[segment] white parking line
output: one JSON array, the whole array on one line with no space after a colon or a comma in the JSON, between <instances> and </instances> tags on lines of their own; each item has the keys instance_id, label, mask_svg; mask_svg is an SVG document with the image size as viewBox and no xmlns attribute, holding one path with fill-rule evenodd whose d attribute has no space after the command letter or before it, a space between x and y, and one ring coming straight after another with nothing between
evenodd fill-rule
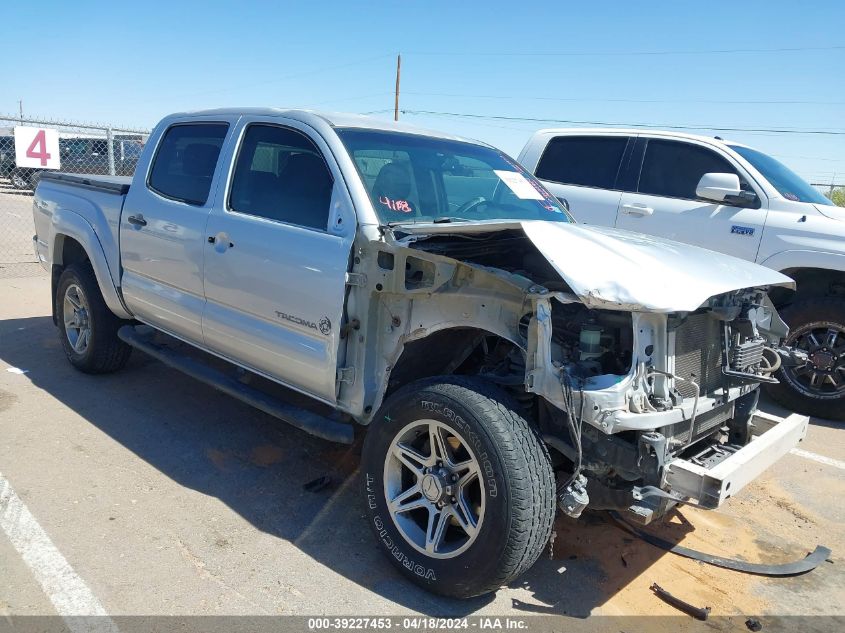
<instances>
[{"instance_id":1,"label":"white parking line","mask_svg":"<svg viewBox=\"0 0 845 633\"><path fill-rule=\"evenodd\" d=\"M797 448L792 448L790 453L795 455L837 468L841 470L845 470L845 462L807 451Z\"/></svg>"},{"instance_id":2,"label":"white parking line","mask_svg":"<svg viewBox=\"0 0 845 633\"><path fill-rule=\"evenodd\" d=\"M77 633L96 631L104 633L118 633L118 628L95 596L62 555L5 478L0 472L0 526L24 561L59 615L63 617L69 629Z\"/></svg>"}]
</instances>

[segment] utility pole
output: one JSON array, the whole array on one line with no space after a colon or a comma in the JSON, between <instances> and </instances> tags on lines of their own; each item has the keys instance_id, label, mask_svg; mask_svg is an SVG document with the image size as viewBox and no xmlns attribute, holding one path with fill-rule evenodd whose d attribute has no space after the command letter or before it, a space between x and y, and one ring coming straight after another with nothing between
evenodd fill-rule
<instances>
[{"instance_id":1,"label":"utility pole","mask_svg":"<svg viewBox=\"0 0 845 633\"><path fill-rule=\"evenodd\" d=\"M833 196L833 192L835 187L834 183L836 182L836 172L834 171L832 175L829 193L828 197L832 200Z\"/></svg>"},{"instance_id":2,"label":"utility pole","mask_svg":"<svg viewBox=\"0 0 845 633\"><path fill-rule=\"evenodd\" d=\"M394 121L399 121L399 104L400 82L401 60L401 54L397 54L397 58L395 91Z\"/></svg>"},{"instance_id":3,"label":"utility pole","mask_svg":"<svg viewBox=\"0 0 845 633\"><path fill-rule=\"evenodd\" d=\"M23 115L22 100L19 100L19 114L21 123L23 123Z\"/></svg>"}]
</instances>

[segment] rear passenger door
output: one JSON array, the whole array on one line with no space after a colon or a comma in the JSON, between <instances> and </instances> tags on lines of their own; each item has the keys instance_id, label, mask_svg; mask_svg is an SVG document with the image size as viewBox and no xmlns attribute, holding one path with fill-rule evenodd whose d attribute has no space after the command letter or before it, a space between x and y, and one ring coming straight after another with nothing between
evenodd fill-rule
<instances>
[{"instance_id":1,"label":"rear passenger door","mask_svg":"<svg viewBox=\"0 0 845 633\"><path fill-rule=\"evenodd\" d=\"M287 119L244 117L236 130L237 139L225 159L231 167L229 179L219 191L206 231L204 279L207 300L202 324L206 348L301 391L331 403L335 401L336 372L339 364L340 329L344 310L346 280L355 225L353 206L339 169L325 143L313 130L301 123Z\"/></svg>"},{"instance_id":2,"label":"rear passenger door","mask_svg":"<svg viewBox=\"0 0 845 633\"><path fill-rule=\"evenodd\" d=\"M208 118L199 121L195 117L183 122L177 120L154 133L149 142L156 148L151 159L138 167L138 173L127 195L120 220L120 244L122 271L122 294L129 309L141 320L195 344L202 344L201 318L205 301L202 276L206 227L212 203L214 189L222 176L218 158L228 134L237 117Z\"/></svg>"},{"instance_id":3,"label":"rear passenger door","mask_svg":"<svg viewBox=\"0 0 845 633\"><path fill-rule=\"evenodd\" d=\"M551 138L538 162L535 174L554 195L567 200L572 214L579 223L609 226L614 225L621 196L620 185L622 159L627 157L627 149L631 141L629 136L622 134L592 135L564 135Z\"/></svg>"},{"instance_id":4,"label":"rear passenger door","mask_svg":"<svg viewBox=\"0 0 845 633\"><path fill-rule=\"evenodd\" d=\"M761 203L761 192L751 184L750 177L737 165L710 146L692 141L664 138L642 138L644 154L637 184L622 196L616 227L656 235L722 252L752 261L756 259L766 212ZM737 173L744 189L757 192L758 202L743 207L716 203L696 197L696 187L704 173Z\"/></svg>"}]
</instances>

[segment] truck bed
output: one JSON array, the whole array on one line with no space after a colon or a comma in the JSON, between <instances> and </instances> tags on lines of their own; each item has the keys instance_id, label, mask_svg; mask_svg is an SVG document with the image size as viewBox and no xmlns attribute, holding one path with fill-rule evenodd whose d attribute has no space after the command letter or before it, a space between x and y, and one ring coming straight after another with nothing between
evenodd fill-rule
<instances>
[{"instance_id":1,"label":"truck bed","mask_svg":"<svg viewBox=\"0 0 845 633\"><path fill-rule=\"evenodd\" d=\"M90 244L100 248L105 260L103 270L111 277L115 287L120 286L119 229L123 204L131 183L131 177L100 175L73 174L57 172L45 172L39 180L34 196L35 247L39 260L43 262L52 262L55 256L48 250L55 246L54 231L54 214L58 214L64 222L82 221L77 227L81 233L93 229L93 235L75 238L90 240Z\"/></svg>"},{"instance_id":2,"label":"truck bed","mask_svg":"<svg viewBox=\"0 0 845 633\"><path fill-rule=\"evenodd\" d=\"M124 195L128 192L132 182L132 176L86 175L46 171L41 176L41 180L53 180L75 185L91 189L96 189L118 194Z\"/></svg>"}]
</instances>

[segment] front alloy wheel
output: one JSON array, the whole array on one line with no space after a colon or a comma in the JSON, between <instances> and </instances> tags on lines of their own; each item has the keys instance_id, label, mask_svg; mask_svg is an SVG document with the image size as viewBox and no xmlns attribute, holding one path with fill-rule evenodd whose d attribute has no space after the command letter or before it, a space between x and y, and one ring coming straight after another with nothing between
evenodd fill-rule
<instances>
[{"instance_id":1,"label":"front alloy wheel","mask_svg":"<svg viewBox=\"0 0 845 633\"><path fill-rule=\"evenodd\" d=\"M511 398L497 387L474 377L443 376L410 383L388 398L372 421L366 435L361 463L368 520L382 550L405 577L437 594L465 598L490 592L520 576L537 560L550 536L555 509L555 483L549 455L537 433Z\"/></svg>"},{"instance_id":2,"label":"front alloy wheel","mask_svg":"<svg viewBox=\"0 0 845 633\"><path fill-rule=\"evenodd\" d=\"M476 539L484 517L485 494L479 464L473 451L459 433L439 421L429 419L410 423L397 434L385 458L384 479L384 490L392 520L406 541L418 551L436 558L451 558L467 550Z\"/></svg>"}]
</instances>

